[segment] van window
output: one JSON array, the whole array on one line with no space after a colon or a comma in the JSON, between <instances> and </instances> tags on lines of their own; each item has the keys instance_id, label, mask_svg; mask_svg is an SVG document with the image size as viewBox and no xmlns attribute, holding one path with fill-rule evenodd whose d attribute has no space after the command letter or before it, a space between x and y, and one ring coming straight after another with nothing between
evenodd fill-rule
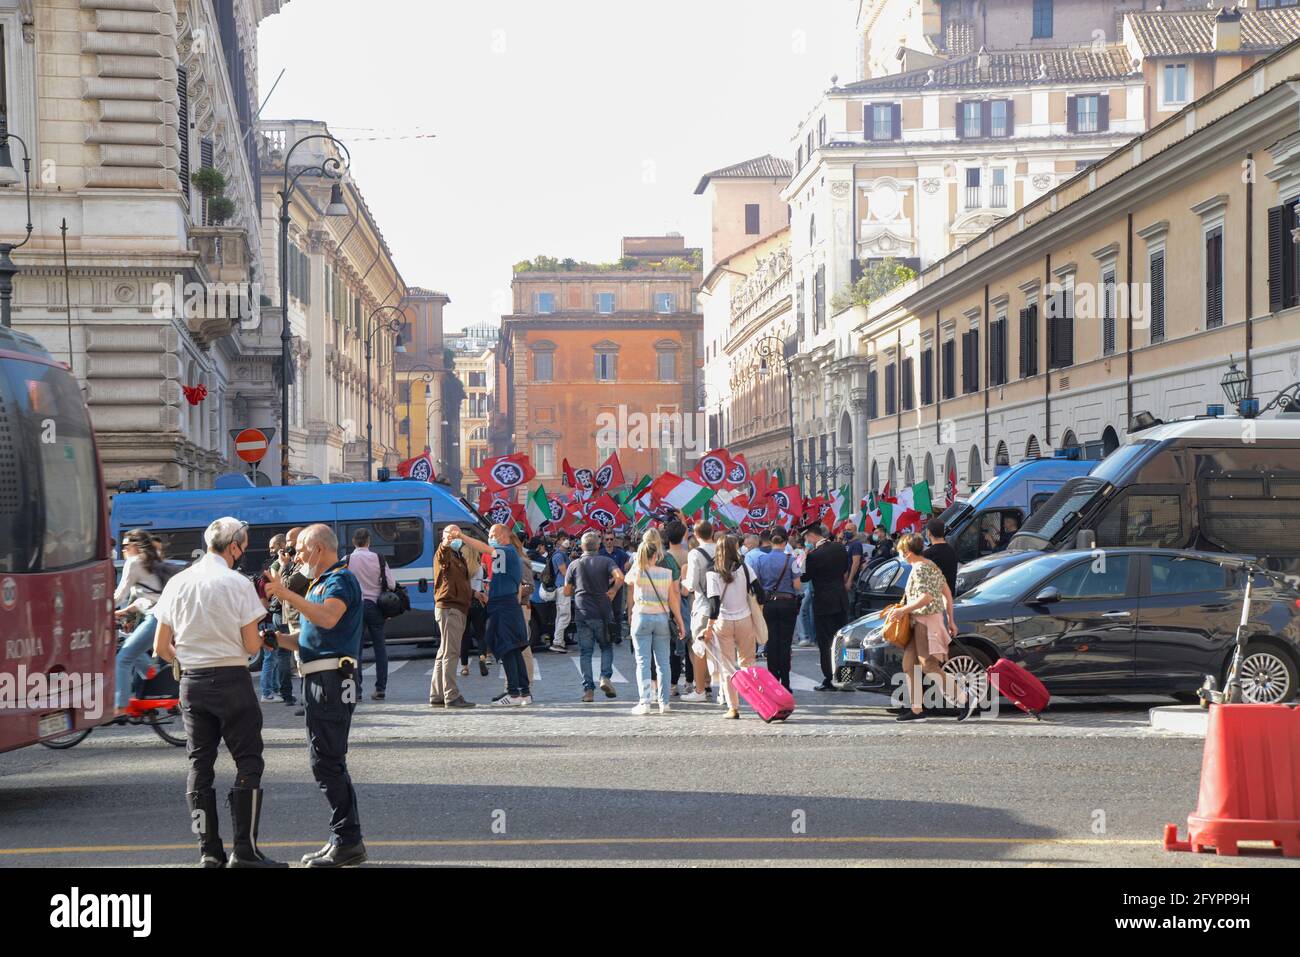
<instances>
[{"instance_id":1,"label":"van window","mask_svg":"<svg viewBox=\"0 0 1300 957\"><path fill-rule=\"evenodd\" d=\"M341 522L339 527L341 550L352 551L352 534L361 529L369 530L371 538L369 548L382 557L389 568L402 568L416 563L425 553L424 522L418 517L376 520L358 520Z\"/></svg>"},{"instance_id":2,"label":"van window","mask_svg":"<svg viewBox=\"0 0 1300 957\"><path fill-rule=\"evenodd\" d=\"M1018 531L1022 523L1022 517L1018 508L986 512L964 530L954 546L959 562L973 561L977 558L1003 550Z\"/></svg>"},{"instance_id":3,"label":"van window","mask_svg":"<svg viewBox=\"0 0 1300 957\"><path fill-rule=\"evenodd\" d=\"M1053 492L1041 492L1034 495L1030 500L1029 513L1032 515L1040 506L1051 498Z\"/></svg>"},{"instance_id":4,"label":"van window","mask_svg":"<svg viewBox=\"0 0 1300 957\"><path fill-rule=\"evenodd\" d=\"M1099 547L1145 546L1150 547L1179 547L1187 544L1187 535L1183 497L1174 493L1135 493L1122 496L1109 507L1096 528L1096 542Z\"/></svg>"}]
</instances>

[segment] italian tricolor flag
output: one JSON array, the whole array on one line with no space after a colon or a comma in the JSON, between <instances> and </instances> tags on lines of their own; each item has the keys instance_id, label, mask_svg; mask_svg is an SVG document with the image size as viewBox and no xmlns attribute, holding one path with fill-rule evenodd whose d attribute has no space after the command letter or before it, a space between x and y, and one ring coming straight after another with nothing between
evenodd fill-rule
<instances>
[{"instance_id":1,"label":"italian tricolor flag","mask_svg":"<svg viewBox=\"0 0 1300 957\"><path fill-rule=\"evenodd\" d=\"M535 535L539 534L544 523L551 520L551 514L549 501L543 486L539 484L527 498L525 508L525 514L530 534Z\"/></svg>"},{"instance_id":2,"label":"italian tricolor flag","mask_svg":"<svg viewBox=\"0 0 1300 957\"><path fill-rule=\"evenodd\" d=\"M743 506L731 502L727 502L719 504L715 501L713 513L728 529L733 530L737 529L747 516L747 509Z\"/></svg>"},{"instance_id":3,"label":"italian tricolor flag","mask_svg":"<svg viewBox=\"0 0 1300 957\"><path fill-rule=\"evenodd\" d=\"M880 524L891 533L918 527L924 514L930 514L933 510L928 483L920 482L900 492L895 502L881 502L879 507L881 516Z\"/></svg>"},{"instance_id":4,"label":"italian tricolor flag","mask_svg":"<svg viewBox=\"0 0 1300 957\"><path fill-rule=\"evenodd\" d=\"M714 490L690 480L676 475L670 472L664 472L650 486L653 502L665 502L686 516L694 515L706 506L715 494Z\"/></svg>"}]
</instances>

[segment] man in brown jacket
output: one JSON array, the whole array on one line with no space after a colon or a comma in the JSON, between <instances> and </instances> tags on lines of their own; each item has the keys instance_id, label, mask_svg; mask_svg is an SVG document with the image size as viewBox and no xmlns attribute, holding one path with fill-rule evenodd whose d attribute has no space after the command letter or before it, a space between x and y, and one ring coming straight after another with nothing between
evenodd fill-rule
<instances>
[{"instance_id":1,"label":"man in brown jacket","mask_svg":"<svg viewBox=\"0 0 1300 957\"><path fill-rule=\"evenodd\" d=\"M447 525L434 558L435 618L439 627L441 638L430 689L429 703L431 707L456 708L473 708L473 703L466 701L457 686L456 675L471 598L468 564L461 552L464 543L461 531L457 525Z\"/></svg>"}]
</instances>

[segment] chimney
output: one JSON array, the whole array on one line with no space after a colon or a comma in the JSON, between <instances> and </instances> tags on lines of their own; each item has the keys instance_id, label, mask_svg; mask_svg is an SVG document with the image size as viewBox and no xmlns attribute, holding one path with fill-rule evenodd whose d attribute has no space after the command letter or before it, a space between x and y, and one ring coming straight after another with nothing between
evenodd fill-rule
<instances>
[{"instance_id":1,"label":"chimney","mask_svg":"<svg viewBox=\"0 0 1300 957\"><path fill-rule=\"evenodd\" d=\"M1238 52L1241 48L1241 12L1237 7L1230 8L1223 6L1215 17L1213 44L1213 49L1217 52Z\"/></svg>"},{"instance_id":2,"label":"chimney","mask_svg":"<svg viewBox=\"0 0 1300 957\"><path fill-rule=\"evenodd\" d=\"M977 54L977 68L981 74L987 71L990 67L991 59L988 50L982 44Z\"/></svg>"}]
</instances>

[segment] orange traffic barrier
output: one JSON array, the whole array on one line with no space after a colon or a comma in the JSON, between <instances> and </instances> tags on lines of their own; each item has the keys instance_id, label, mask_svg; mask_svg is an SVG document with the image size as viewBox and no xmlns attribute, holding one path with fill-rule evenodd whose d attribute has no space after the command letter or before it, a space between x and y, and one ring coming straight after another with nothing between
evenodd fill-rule
<instances>
[{"instance_id":1,"label":"orange traffic barrier","mask_svg":"<svg viewBox=\"0 0 1300 957\"><path fill-rule=\"evenodd\" d=\"M1202 851L1213 849L1220 855L1238 856L1240 841L1269 842L1286 857L1300 857L1300 709L1279 705L1247 704L1211 705L1204 749L1197 810L1188 819L1188 840L1178 841L1176 824L1166 824L1164 844L1167 851Z\"/></svg>"}]
</instances>

